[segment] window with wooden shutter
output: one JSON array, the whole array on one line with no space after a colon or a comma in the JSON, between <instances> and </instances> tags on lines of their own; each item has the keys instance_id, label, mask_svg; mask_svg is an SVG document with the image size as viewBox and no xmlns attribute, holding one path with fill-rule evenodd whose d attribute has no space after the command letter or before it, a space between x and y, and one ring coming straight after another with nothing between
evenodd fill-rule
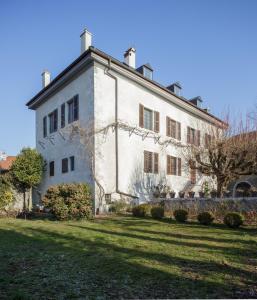
<instances>
[{"instance_id":1,"label":"window with wooden shutter","mask_svg":"<svg viewBox=\"0 0 257 300\"><path fill-rule=\"evenodd\" d=\"M166 135L173 138L180 140L181 140L181 124L172 119L168 117L166 117Z\"/></svg>"},{"instance_id":2,"label":"window with wooden shutter","mask_svg":"<svg viewBox=\"0 0 257 300\"><path fill-rule=\"evenodd\" d=\"M157 174L158 174L159 170L159 157L158 153L154 153L154 173Z\"/></svg>"},{"instance_id":3,"label":"window with wooden shutter","mask_svg":"<svg viewBox=\"0 0 257 300\"><path fill-rule=\"evenodd\" d=\"M171 157L171 174L173 175L177 175L177 161L176 157Z\"/></svg>"},{"instance_id":4,"label":"window with wooden shutter","mask_svg":"<svg viewBox=\"0 0 257 300\"><path fill-rule=\"evenodd\" d=\"M154 114L154 130L155 132L159 132L160 128L160 118L159 114L160 116L159 112L155 111Z\"/></svg>"},{"instance_id":5,"label":"window with wooden shutter","mask_svg":"<svg viewBox=\"0 0 257 300\"><path fill-rule=\"evenodd\" d=\"M177 158L178 169L177 174L179 176L181 176L181 158Z\"/></svg>"},{"instance_id":6,"label":"window with wooden shutter","mask_svg":"<svg viewBox=\"0 0 257 300\"><path fill-rule=\"evenodd\" d=\"M141 104L139 104L139 125L142 129L144 126L144 106Z\"/></svg>"},{"instance_id":7,"label":"window with wooden shutter","mask_svg":"<svg viewBox=\"0 0 257 300\"><path fill-rule=\"evenodd\" d=\"M57 131L58 127L58 111L57 109L55 110L51 113L49 115L49 132L50 134Z\"/></svg>"},{"instance_id":8,"label":"window with wooden shutter","mask_svg":"<svg viewBox=\"0 0 257 300\"><path fill-rule=\"evenodd\" d=\"M170 125L170 135L172 138L176 138L176 121L175 121L171 119L169 119Z\"/></svg>"},{"instance_id":9,"label":"window with wooden shutter","mask_svg":"<svg viewBox=\"0 0 257 300\"><path fill-rule=\"evenodd\" d=\"M77 95L75 95L72 99L67 102L68 104L68 123L71 123L78 120L79 118L79 96Z\"/></svg>"}]
</instances>

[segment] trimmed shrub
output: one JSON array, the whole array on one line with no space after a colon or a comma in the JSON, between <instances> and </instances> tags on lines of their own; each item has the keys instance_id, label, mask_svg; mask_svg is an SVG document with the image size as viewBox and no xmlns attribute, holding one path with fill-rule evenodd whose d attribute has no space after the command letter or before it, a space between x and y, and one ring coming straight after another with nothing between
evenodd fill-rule
<instances>
[{"instance_id":1,"label":"trimmed shrub","mask_svg":"<svg viewBox=\"0 0 257 300\"><path fill-rule=\"evenodd\" d=\"M231 212L231 213L226 214L224 218L224 224L231 228L236 228L240 227L243 223L243 218L241 214L235 212Z\"/></svg>"},{"instance_id":2,"label":"trimmed shrub","mask_svg":"<svg viewBox=\"0 0 257 300\"><path fill-rule=\"evenodd\" d=\"M201 212L203 213L199 213L197 217L198 220L200 224L205 225L209 225L213 222L214 218L212 214L208 212Z\"/></svg>"},{"instance_id":3,"label":"trimmed shrub","mask_svg":"<svg viewBox=\"0 0 257 300\"><path fill-rule=\"evenodd\" d=\"M162 219L164 216L164 208L160 206L155 206L151 208L151 216L155 219Z\"/></svg>"},{"instance_id":4,"label":"trimmed shrub","mask_svg":"<svg viewBox=\"0 0 257 300\"><path fill-rule=\"evenodd\" d=\"M174 213L173 213L176 220L176 221L180 222L184 222L186 221L188 217L188 213L187 211L182 209L177 209L179 210L175 210Z\"/></svg>"},{"instance_id":5,"label":"trimmed shrub","mask_svg":"<svg viewBox=\"0 0 257 300\"><path fill-rule=\"evenodd\" d=\"M47 191L43 199L43 203L46 208L49 208L56 218L60 220L73 219L88 218L86 219L92 218L92 198L90 188L87 184L83 184L81 183L77 184L62 184L50 187Z\"/></svg>"},{"instance_id":6,"label":"trimmed shrub","mask_svg":"<svg viewBox=\"0 0 257 300\"><path fill-rule=\"evenodd\" d=\"M132 208L132 212L133 216L138 217L144 217L149 213L150 207L148 204L142 204L135 206Z\"/></svg>"},{"instance_id":7,"label":"trimmed shrub","mask_svg":"<svg viewBox=\"0 0 257 300\"><path fill-rule=\"evenodd\" d=\"M119 200L119 201L112 202L109 207L109 212L117 213L117 214L121 213L125 213L129 207L129 204L127 203L123 200Z\"/></svg>"}]
</instances>

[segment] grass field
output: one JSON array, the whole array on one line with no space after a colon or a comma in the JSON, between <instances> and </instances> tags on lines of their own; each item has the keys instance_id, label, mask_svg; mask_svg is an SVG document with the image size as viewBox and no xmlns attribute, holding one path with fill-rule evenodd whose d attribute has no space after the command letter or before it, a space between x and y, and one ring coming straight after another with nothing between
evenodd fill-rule
<instances>
[{"instance_id":1,"label":"grass field","mask_svg":"<svg viewBox=\"0 0 257 300\"><path fill-rule=\"evenodd\" d=\"M0 299L63 299L150 298L257 298L257 229L251 228L244 228L237 230L229 229L221 225L215 225L207 227L192 223L186 224L180 224L170 221L157 221L150 219L140 219L129 217L113 217L94 221L66 222L31 220L0 219Z\"/></svg>"}]
</instances>

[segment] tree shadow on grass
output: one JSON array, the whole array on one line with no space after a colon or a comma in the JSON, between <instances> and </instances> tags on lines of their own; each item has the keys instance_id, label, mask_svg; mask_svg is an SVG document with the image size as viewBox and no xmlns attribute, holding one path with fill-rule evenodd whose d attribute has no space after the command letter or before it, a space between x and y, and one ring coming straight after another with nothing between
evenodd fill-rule
<instances>
[{"instance_id":1,"label":"tree shadow on grass","mask_svg":"<svg viewBox=\"0 0 257 300\"><path fill-rule=\"evenodd\" d=\"M213 262L197 261L165 254L152 252L145 250L130 247L120 246L118 241L110 241L106 232L99 231L99 235L90 234L82 239L83 230L79 230L79 236L74 236L73 232L63 234L38 228L26 227L21 233L11 230L0 230L0 258L1 262L0 277L0 299L9 298L13 295L13 291L17 289L29 297L37 299L63 298L67 299L76 298L95 298L99 297L109 299L136 298L242 298L242 286L234 284L230 280L236 273L244 277L245 284L250 285L256 282L257 278L250 272ZM221 276L230 275L229 282L215 281L204 278L212 273L219 272ZM93 234L92 228L84 228L88 234L90 229ZM178 267L182 272L176 272Z\"/></svg>"},{"instance_id":2,"label":"tree shadow on grass","mask_svg":"<svg viewBox=\"0 0 257 300\"><path fill-rule=\"evenodd\" d=\"M228 245L217 245L209 244L207 240L201 239L203 238L198 236L198 242L189 242L185 237L184 241L184 235L179 235L167 233L166 238L156 237L149 236L149 230L142 230L134 229L129 232L123 232L125 231L120 232L109 230L89 227L84 225L83 226L75 225L68 225L70 226L79 228L100 233L107 234L114 236L116 236L141 240L177 246L189 247L197 249L201 249L214 250L218 252L222 252L224 254L232 255L236 257L240 256L250 258L256 258L256 247L254 247L255 244L253 243L251 248L244 248L232 247ZM134 232L140 232L144 235L139 235ZM169 239L169 237L176 238L176 240L172 239ZM189 239L191 236L185 236Z\"/></svg>"},{"instance_id":3,"label":"tree shadow on grass","mask_svg":"<svg viewBox=\"0 0 257 300\"><path fill-rule=\"evenodd\" d=\"M255 227L241 227L237 229L234 229L230 228L223 224L216 223L206 226L200 224L196 221L188 221L184 223L180 223L173 219L167 217L160 220L154 220L150 217L140 218L136 218L131 216L123 215L122 221L120 218L115 219L112 219L112 221L122 226L134 226L140 225L141 226L148 226L148 224L160 224L158 223L173 224L179 226L186 226L189 228L199 228L205 230L210 230L210 228L221 230L225 230L229 231L228 234L232 233L238 235L242 235L242 233L245 233L249 235L256 236L257 234L257 228ZM136 222L131 222L133 219L138 221L135 223ZM148 221L152 220L152 222Z\"/></svg>"},{"instance_id":4,"label":"tree shadow on grass","mask_svg":"<svg viewBox=\"0 0 257 300\"><path fill-rule=\"evenodd\" d=\"M236 242L250 247L254 249L254 248L257 249L257 241L250 240L240 239L238 237L234 239L228 238L220 238L222 237L215 238L217 237L203 235L199 236L198 232L194 235L190 235L183 233L177 233L161 231L157 231L146 229L133 228L133 231L145 234L155 235L168 237L182 239L196 240L200 240L209 242L224 243L232 243ZM243 239L245 231L241 232L241 236ZM233 234L234 236L234 232L232 232ZM256 235L257 237L257 232Z\"/></svg>"}]
</instances>

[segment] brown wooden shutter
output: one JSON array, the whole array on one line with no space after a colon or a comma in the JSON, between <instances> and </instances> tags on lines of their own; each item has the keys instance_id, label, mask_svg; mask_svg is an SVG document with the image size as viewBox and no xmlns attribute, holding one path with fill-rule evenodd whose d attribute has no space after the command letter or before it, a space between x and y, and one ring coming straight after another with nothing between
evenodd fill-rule
<instances>
[{"instance_id":1,"label":"brown wooden shutter","mask_svg":"<svg viewBox=\"0 0 257 300\"><path fill-rule=\"evenodd\" d=\"M159 132L160 128L160 116L159 112L155 111L154 114L154 130L155 132Z\"/></svg>"},{"instance_id":2,"label":"brown wooden shutter","mask_svg":"<svg viewBox=\"0 0 257 300\"><path fill-rule=\"evenodd\" d=\"M177 139L180 140L181 140L181 123L179 122L178 121L176 125L177 129Z\"/></svg>"},{"instance_id":3,"label":"brown wooden shutter","mask_svg":"<svg viewBox=\"0 0 257 300\"><path fill-rule=\"evenodd\" d=\"M166 136L170 136L169 122L169 117L166 116Z\"/></svg>"},{"instance_id":4,"label":"brown wooden shutter","mask_svg":"<svg viewBox=\"0 0 257 300\"><path fill-rule=\"evenodd\" d=\"M167 155L167 173L169 176L170 172L170 157L171 156Z\"/></svg>"},{"instance_id":5,"label":"brown wooden shutter","mask_svg":"<svg viewBox=\"0 0 257 300\"><path fill-rule=\"evenodd\" d=\"M147 151L144 151L144 172L147 173L148 163L148 155Z\"/></svg>"},{"instance_id":6,"label":"brown wooden shutter","mask_svg":"<svg viewBox=\"0 0 257 300\"><path fill-rule=\"evenodd\" d=\"M190 135L190 127L187 127L187 143L190 143L191 142Z\"/></svg>"},{"instance_id":7,"label":"brown wooden shutter","mask_svg":"<svg viewBox=\"0 0 257 300\"><path fill-rule=\"evenodd\" d=\"M141 104L139 104L139 126L143 128L144 126L144 106Z\"/></svg>"},{"instance_id":8,"label":"brown wooden shutter","mask_svg":"<svg viewBox=\"0 0 257 300\"><path fill-rule=\"evenodd\" d=\"M195 162L193 161L191 161L192 168L191 166L190 171L190 176L191 184L195 184L196 182L196 169L194 168L195 164Z\"/></svg>"},{"instance_id":9,"label":"brown wooden shutter","mask_svg":"<svg viewBox=\"0 0 257 300\"><path fill-rule=\"evenodd\" d=\"M197 130L197 146L200 146L201 142L200 138L201 134L200 136L200 130Z\"/></svg>"},{"instance_id":10,"label":"brown wooden shutter","mask_svg":"<svg viewBox=\"0 0 257 300\"><path fill-rule=\"evenodd\" d=\"M157 174L158 174L159 170L159 157L158 153L154 153L154 173Z\"/></svg>"},{"instance_id":11,"label":"brown wooden shutter","mask_svg":"<svg viewBox=\"0 0 257 300\"><path fill-rule=\"evenodd\" d=\"M181 158L177 158L177 163L178 161L177 165L178 163L178 174L176 175L181 176Z\"/></svg>"},{"instance_id":12,"label":"brown wooden shutter","mask_svg":"<svg viewBox=\"0 0 257 300\"><path fill-rule=\"evenodd\" d=\"M148 152L148 158L149 156L148 160L149 166L148 167L148 171L149 173L153 173L153 153L152 152Z\"/></svg>"}]
</instances>

